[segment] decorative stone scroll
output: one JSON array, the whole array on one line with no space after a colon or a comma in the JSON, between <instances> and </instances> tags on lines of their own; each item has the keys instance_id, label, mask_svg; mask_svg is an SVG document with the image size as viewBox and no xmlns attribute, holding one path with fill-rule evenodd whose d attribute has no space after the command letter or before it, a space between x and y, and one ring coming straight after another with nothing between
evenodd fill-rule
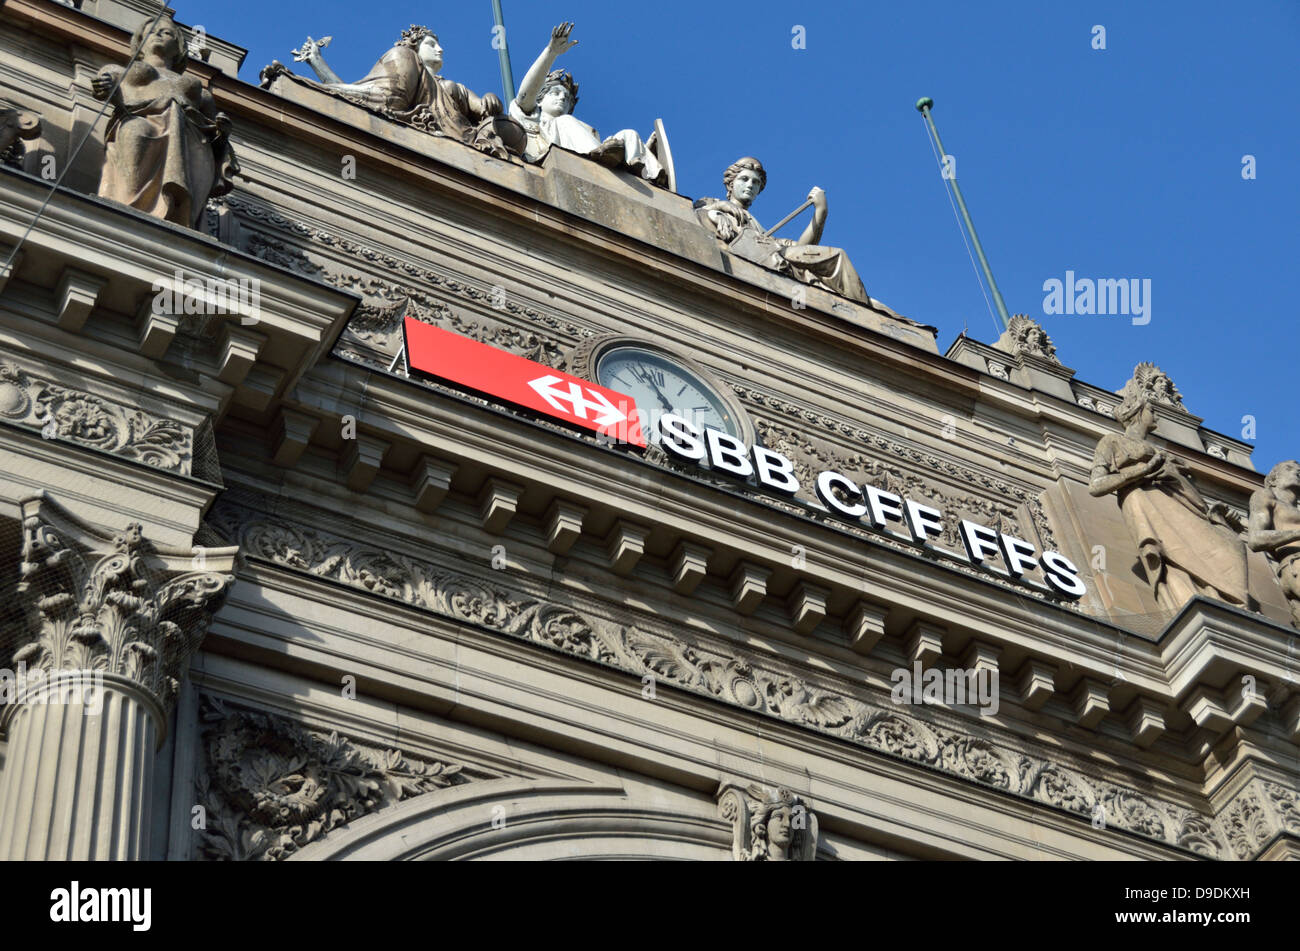
<instances>
[{"instance_id":1,"label":"decorative stone scroll","mask_svg":"<svg viewBox=\"0 0 1300 951\"><path fill-rule=\"evenodd\" d=\"M412 758L398 750L364 746L338 734L313 731L278 715L239 708L207 694L200 697L200 718L205 756L195 778L198 801L204 811L204 825L195 842L196 859L280 861L335 829L396 802L471 780L460 765Z\"/></svg>"},{"instance_id":2,"label":"decorative stone scroll","mask_svg":"<svg viewBox=\"0 0 1300 951\"><path fill-rule=\"evenodd\" d=\"M732 783L725 783L719 788L719 814L733 825L733 858L737 861L815 861L819 834L817 817L804 799L785 788L768 788L754 783L744 788Z\"/></svg>"},{"instance_id":3,"label":"decorative stone scroll","mask_svg":"<svg viewBox=\"0 0 1300 951\"><path fill-rule=\"evenodd\" d=\"M1224 846L1213 818L1033 755L1016 739L979 736L864 699L861 685L818 683L815 675L765 655L743 653L726 641L693 634L689 640L649 617L626 623L626 610L608 618L542 597L504 589L491 582L393 550L368 547L341 537L295 525L222 500L213 518L227 533L238 537L249 557L347 585L353 589L408 604L440 616L641 676L652 673L662 683L843 740L890 757L905 760L1091 820L1100 806L1108 824L1189 852L1218 858Z\"/></svg>"},{"instance_id":4,"label":"decorative stone scroll","mask_svg":"<svg viewBox=\"0 0 1300 951\"><path fill-rule=\"evenodd\" d=\"M13 362L0 358L0 419L38 430L47 438L64 440L140 462L163 470L186 475L191 474L195 442L195 432L183 423L144 412L84 391L66 387L32 374Z\"/></svg>"},{"instance_id":5,"label":"decorative stone scroll","mask_svg":"<svg viewBox=\"0 0 1300 951\"><path fill-rule=\"evenodd\" d=\"M1221 811L1220 818L1233 858L1240 860L1254 859L1282 834L1300 838L1300 791L1272 781L1256 779L1246 785Z\"/></svg>"}]
</instances>

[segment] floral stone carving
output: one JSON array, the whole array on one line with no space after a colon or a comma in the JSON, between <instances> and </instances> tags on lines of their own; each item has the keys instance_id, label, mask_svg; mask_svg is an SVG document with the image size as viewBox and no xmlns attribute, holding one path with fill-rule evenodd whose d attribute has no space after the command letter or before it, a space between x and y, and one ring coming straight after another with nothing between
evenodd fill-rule
<instances>
[{"instance_id":1,"label":"floral stone carving","mask_svg":"<svg viewBox=\"0 0 1300 951\"><path fill-rule=\"evenodd\" d=\"M219 608L232 582L236 548L196 548L186 551L156 546L145 539L139 522L118 533L88 525L60 509L42 493L22 501L24 539L18 591L28 615L28 632L12 661L43 670L89 670L120 675L134 681L156 698L165 712L174 699L179 680L206 633L211 615Z\"/></svg>"},{"instance_id":2,"label":"floral stone carving","mask_svg":"<svg viewBox=\"0 0 1300 951\"><path fill-rule=\"evenodd\" d=\"M200 710L205 760L196 777L197 796L206 816L196 847L197 857L220 860L280 860L346 823L398 801L467 781L460 765L416 760L392 749L370 749L337 734L311 731L283 717L229 706L218 698L203 695Z\"/></svg>"},{"instance_id":3,"label":"floral stone carving","mask_svg":"<svg viewBox=\"0 0 1300 951\"><path fill-rule=\"evenodd\" d=\"M867 750L908 761L1091 820L1098 805L1105 809L1107 824L1198 855L1218 858L1225 848L1214 818L1084 773L1084 767L1075 768L1022 753L1015 739L971 736L964 728L938 723L939 714L925 720L888 703L877 703L859 683L820 683L826 676L759 653L744 654L724 639L692 634L689 641L656 619L639 617L631 624L625 607L609 608L605 618L592 606L563 604L500 586L387 547L383 550L267 516L222 499L213 520L240 541L248 556L405 603L481 630L509 636L644 677L649 673L665 684L848 741Z\"/></svg>"},{"instance_id":4,"label":"floral stone carving","mask_svg":"<svg viewBox=\"0 0 1300 951\"><path fill-rule=\"evenodd\" d=\"M0 359L0 419L37 429L47 438L62 439L147 464L163 470L190 475L194 452L194 432L182 423L118 404L87 392L62 386L34 375L10 361Z\"/></svg>"}]
</instances>

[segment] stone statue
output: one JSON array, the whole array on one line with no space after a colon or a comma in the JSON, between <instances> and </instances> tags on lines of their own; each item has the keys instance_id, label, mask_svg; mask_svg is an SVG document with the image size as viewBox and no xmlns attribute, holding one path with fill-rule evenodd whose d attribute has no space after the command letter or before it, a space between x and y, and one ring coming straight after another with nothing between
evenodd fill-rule
<instances>
[{"instance_id":1,"label":"stone statue","mask_svg":"<svg viewBox=\"0 0 1300 951\"><path fill-rule=\"evenodd\" d=\"M554 28L548 44L525 75L516 98L510 103L510 115L525 128L528 138L523 158L532 163L540 162L553 145L594 159L611 167L623 166L654 184L663 187L669 187L670 176L656 152L662 140L657 129L645 143L634 130L625 129L605 139L591 126L571 115L578 99L578 85L567 71L550 69L557 58L578 43L569 39L573 23L564 23Z\"/></svg>"},{"instance_id":2,"label":"stone statue","mask_svg":"<svg viewBox=\"0 0 1300 951\"><path fill-rule=\"evenodd\" d=\"M841 296L869 305L867 293L846 252L842 249L818 245L827 218L828 208L824 190L814 187L808 196L814 205L814 218L797 241L770 237L748 209L766 185L766 172L757 158L745 157L732 164L725 172L723 178L728 197L724 199L699 199L694 206L699 218L732 253L762 266L788 275L804 283L821 287Z\"/></svg>"},{"instance_id":3,"label":"stone statue","mask_svg":"<svg viewBox=\"0 0 1300 951\"><path fill-rule=\"evenodd\" d=\"M95 98L110 101L114 109L106 135L106 157L98 195L138 209L156 217L197 229L209 199L227 194L234 187L231 178L240 171L229 142L231 123L226 115L217 111L213 97L196 77L184 75L188 60L185 39L171 16L163 15L148 35L149 23L142 24L132 37L131 50L135 63L128 69L109 65L91 83Z\"/></svg>"},{"instance_id":4,"label":"stone statue","mask_svg":"<svg viewBox=\"0 0 1300 951\"><path fill-rule=\"evenodd\" d=\"M1056 355L1056 349L1043 327L1025 314L1012 315L1007 328L992 347L1016 356L1025 355L1037 356L1059 365L1060 362Z\"/></svg>"},{"instance_id":5,"label":"stone statue","mask_svg":"<svg viewBox=\"0 0 1300 951\"><path fill-rule=\"evenodd\" d=\"M744 789L732 783L724 783L719 793L720 814L733 825L733 857L738 861L811 861L815 859L819 835L817 819L803 798L784 788L770 789L757 785L751 785Z\"/></svg>"},{"instance_id":6,"label":"stone statue","mask_svg":"<svg viewBox=\"0 0 1300 951\"><path fill-rule=\"evenodd\" d=\"M1239 606L1248 606L1246 550L1231 520L1234 516L1220 502L1207 506L1182 460L1158 448L1146 438L1157 428L1152 398L1135 388L1115 407L1114 416L1126 428L1123 434L1106 433L1097 445L1091 477L1090 494L1099 497L1115 492L1154 595L1163 607L1173 612L1199 593Z\"/></svg>"},{"instance_id":7,"label":"stone statue","mask_svg":"<svg viewBox=\"0 0 1300 951\"><path fill-rule=\"evenodd\" d=\"M1253 493L1250 500L1249 528L1247 543L1252 550L1269 553L1278 562L1278 579L1291 608L1293 626L1300 628L1300 462L1289 460L1277 463L1265 478L1264 487Z\"/></svg>"},{"instance_id":8,"label":"stone statue","mask_svg":"<svg viewBox=\"0 0 1300 951\"><path fill-rule=\"evenodd\" d=\"M1168 374L1151 362L1141 362L1135 368L1132 377L1116 395L1125 396L1135 391L1145 395L1155 402L1162 403L1185 411L1182 396Z\"/></svg>"},{"instance_id":9,"label":"stone statue","mask_svg":"<svg viewBox=\"0 0 1300 951\"><path fill-rule=\"evenodd\" d=\"M294 53L295 59L306 62L317 74L321 88L421 129L451 137L484 152L506 160L523 154L527 138L520 124L502 115L503 105L494 93L478 96L463 85L440 76L444 55L436 34L422 26L412 25L363 79L347 84L326 64L321 51L330 39L310 40ZM262 85L268 85L273 76L287 71L283 64L274 62L262 72Z\"/></svg>"}]
</instances>

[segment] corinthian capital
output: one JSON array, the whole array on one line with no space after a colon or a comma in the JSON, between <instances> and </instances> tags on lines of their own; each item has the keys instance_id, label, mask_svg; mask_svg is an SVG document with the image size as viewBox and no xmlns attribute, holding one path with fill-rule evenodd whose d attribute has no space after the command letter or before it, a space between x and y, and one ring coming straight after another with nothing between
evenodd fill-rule
<instances>
[{"instance_id":1,"label":"corinthian capital","mask_svg":"<svg viewBox=\"0 0 1300 951\"><path fill-rule=\"evenodd\" d=\"M235 547L176 549L148 542L139 522L118 531L85 523L58 506L42 492L22 500L23 546L19 591L28 625L12 660L47 673L64 670L91 670L128 678L153 696L165 712L174 700L180 676L205 635L212 613L220 606L233 580Z\"/></svg>"}]
</instances>

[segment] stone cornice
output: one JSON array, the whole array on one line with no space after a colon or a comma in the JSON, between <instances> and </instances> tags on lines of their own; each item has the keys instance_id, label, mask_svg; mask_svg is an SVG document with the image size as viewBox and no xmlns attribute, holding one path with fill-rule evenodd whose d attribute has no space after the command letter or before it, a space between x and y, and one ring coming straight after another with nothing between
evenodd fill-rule
<instances>
[{"instance_id":1,"label":"stone cornice","mask_svg":"<svg viewBox=\"0 0 1300 951\"><path fill-rule=\"evenodd\" d=\"M342 584L373 596L399 601L421 610L638 676L651 675L666 685L845 740L853 744L1091 819L1100 805L1108 825L1199 854L1219 855L1222 848L1211 818L1058 764L1035 758L1018 740L1010 745L985 730L974 736L868 699L861 688L833 687L808 672L751 651L721 650L698 635L682 635L638 622L626 625L590 616L570 606L512 592L493 580L475 578L403 554L384 551L262 516L225 509L218 519L239 538L250 558Z\"/></svg>"},{"instance_id":2,"label":"stone cornice","mask_svg":"<svg viewBox=\"0 0 1300 951\"><path fill-rule=\"evenodd\" d=\"M155 281L170 287L178 270L188 280L257 281L259 290L256 312L245 313L243 307L223 318L238 329L254 330L262 339L254 358L271 381L272 395L290 391L299 377L331 347L357 303L358 296L272 265L255 256L228 247L203 234L163 222L98 198L59 188L24 244L25 268L40 260L74 267L104 283L97 299L129 299L143 309L155 297ZM49 190L36 179L2 168L6 187L0 190L0 240L16 242ZM266 387L250 365L236 382L236 398L261 406L267 402L268 394L249 387ZM154 361L135 352L137 343L119 361L144 374L154 368ZM220 375L217 366L206 368L213 377Z\"/></svg>"}]
</instances>

